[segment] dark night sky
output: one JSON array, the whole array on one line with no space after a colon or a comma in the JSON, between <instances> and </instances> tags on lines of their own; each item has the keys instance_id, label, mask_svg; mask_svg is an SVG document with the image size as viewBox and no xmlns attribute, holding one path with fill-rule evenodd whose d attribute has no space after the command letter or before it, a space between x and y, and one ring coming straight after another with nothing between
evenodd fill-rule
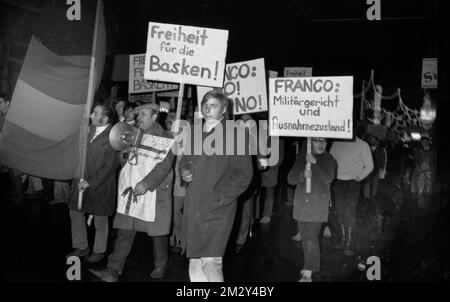
<instances>
[{"instance_id":1,"label":"dark night sky","mask_svg":"<svg viewBox=\"0 0 450 302\"><path fill-rule=\"evenodd\" d=\"M148 21L224 29L229 30L227 64L264 57L267 68L282 73L284 66L313 66L313 76L353 75L355 90L360 87L363 78L368 79L372 67L375 71L376 83L382 85L385 94L391 94L401 87L404 102L414 109L421 105L423 92L420 87L422 57L437 57L438 47L447 36L440 35L437 16L444 9L438 10L438 0L381 0L381 21L370 21L366 20L367 0L273 0L269 1L235 0L191 0L187 1L161 0L104 0L108 40L109 66L114 54L126 54L143 53L146 49ZM65 0L43 0L43 12L35 17L33 24L33 33L46 45L58 54L89 54L90 50L93 19L95 12L95 1L82 1L83 22L67 22L65 15L67 5ZM1 23L8 28L16 21L13 15L4 17ZM394 109L396 102L392 106L386 101L383 105L389 109Z\"/></svg>"},{"instance_id":2,"label":"dark night sky","mask_svg":"<svg viewBox=\"0 0 450 302\"><path fill-rule=\"evenodd\" d=\"M229 0L157 1L132 0L126 1L106 1L105 5L109 22L110 40L113 53L145 53L148 21L226 29L230 31L228 44L227 63L235 62L264 57L267 68L282 73L283 66L313 66L313 75L355 75L355 87L360 87L362 77L368 78L371 68L374 68L376 81L383 86L385 93L391 93L401 86L404 102L413 107L419 106L421 101L420 76L423 57L432 57L437 55L437 1L397 0L381 0L381 13L382 21L366 21L366 11L368 7L365 0L315 1L286 0L272 1L233 1ZM345 19L348 21L324 21L324 19Z\"/></svg>"}]
</instances>

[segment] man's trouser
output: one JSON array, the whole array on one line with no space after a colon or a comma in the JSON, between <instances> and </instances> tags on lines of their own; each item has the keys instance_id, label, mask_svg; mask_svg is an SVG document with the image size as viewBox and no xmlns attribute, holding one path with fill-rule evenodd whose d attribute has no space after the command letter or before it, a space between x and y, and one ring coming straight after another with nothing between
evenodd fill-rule
<instances>
[{"instance_id":1,"label":"man's trouser","mask_svg":"<svg viewBox=\"0 0 450 302\"><path fill-rule=\"evenodd\" d=\"M302 243L304 259L304 265L303 269L308 270L314 272L320 272L320 255L319 234L322 226L322 222L304 222L298 221L298 226L300 234L302 239Z\"/></svg>"},{"instance_id":2,"label":"man's trouser","mask_svg":"<svg viewBox=\"0 0 450 302\"><path fill-rule=\"evenodd\" d=\"M181 233L182 219L182 210L184 203L184 201L185 197L177 196L174 195L173 202L174 203L173 210L173 228L172 237L177 240L180 240ZM174 245L176 245L175 242L174 240Z\"/></svg>"},{"instance_id":3,"label":"man's trouser","mask_svg":"<svg viewBox=\"0 0 450 302\"><path fill-rule=\"evenodd\" d=\"M274 199L274 191L275 187L265 187L265 194L264 207L263 216L270 217L271 217L273 213Z\"/></svg>"},{"instance_id":4,"label":"man's trouser","mask_svg":"<svg viewBox=\"0 0 450 302\"><path fill-rule=\"evenodd\" d=\"M191 282L223 282L224 280L223 276L222 263L222 257L205 257L201 258L189 258L189 276Z\"/></svg>"},{"instance_id":5,"label":"man's trouser","mask_svg":"<svg viewBox=\"0 0 450 302\"><path fill-rule=\"evenodd\" d=\"M76 249L84 249L88 248L88 240L86 222L85 214L86 213L74 210L70 210L71 225L72 241L72 247ZM108 234L108 216L100 216L94 215L94 223L96 231L95 234L95 240L93 252L96 253L103 253L106 251Z\"/></svg>"},{"instance_id":6,"label":"man's trouser","mask_svg":"<svg viewBox=\"0 0 450 302\"><path fill-rule=\"evenodd\" d=\"M356 221L357 207L360 191L360 183L356 181L352 180L336 180L333 189L335 199L335 203L338 219L340 225L344 225L345 229L352 228L353 232L356 227Z\"/></svg>"},{"instance_id":7,"label":"man's trouser","mask_svg":"<svg viewBox=\"0 0 450 302\"><path fill-rule=\"evenodd\" d=\"M244 245L248 237L251 228L253 216L253 195L252 197L244 201L243 205L242 206L242 214L239 232L237 238L236 243L242 245Z\"/></svg>"},{"instance_id":8,"label":"man's trouser","mask_svg":"<svg viewBox=\"0 0 450 302\"><path fill-rule=\"evenodd\" d=\"M117 236L115 241L114 248L113 252L109 255L107 267L113 269L121 274L125 265L128 256L131 250L134 240L136 233L134 230L130 230L118 229ZM163 236L152 236L153 244L153 253L154 259L155 269L165 269L168 261L168 234Z\"/></svg>"}]
</instances>

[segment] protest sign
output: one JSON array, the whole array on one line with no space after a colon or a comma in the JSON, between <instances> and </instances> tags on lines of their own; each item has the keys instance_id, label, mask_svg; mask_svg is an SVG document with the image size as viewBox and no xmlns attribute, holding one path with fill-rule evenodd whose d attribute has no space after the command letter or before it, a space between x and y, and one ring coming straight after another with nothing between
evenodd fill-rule
<instances>
[{"instance_id":1,"label":"protest sign","mask_svg":"<svg viewBox=\"0 0 450 302\"><path fill-rule=\"evenodd\" d=\"M234 114L236 115L256 112L267 111L267 99L264 58L254 60L230 64L226 64L225 76L225 80L223 88L224 93L233 101Z\"/></svg>"},{"instance_id":2,"label":"protest sign","mask_svg":"<svg viewBox=\"0 0 450 302\"><path fill-rule=\"evenodd\" d=\"M144 93L160 91L166 91L177 90L179 85L176 84L150 81L144 79L145 59L145 54L136 54L129 56L129 81L128 92L129 94L140 93Z\"/></svg>"},{"instance_id":3,"label":"protest sign","mask_svg":"<svg viewBox=\"0 0 450 302\"><path fill-rule=\"evenodd\" d=\"M163 97L171 97L176 98L178 95L178 91L164 91L166 92L161 92L157 94L158 96ZM187 87L187 88L184 95L185 98L191 98L192 96L192 91L191 87Z\"/></svg>"},{"instance_id":4,"label":"protest sign","mask_svg":"<svg viewBox=\"0 0 450 302\"><path fill-rule=\"evenodd\" d=\"M269 70L268 72L269 78L273 78L277 77L278 73L277 71L273 71Z\"/></svg>"},{"instance_id":5,"label":"protest sign","mask_svg":"<svg viewBox=\"0 0 450 302\"><path fill-rule=\"evenodd\" d=\"M149 22L144 78L150 80L217 87L222 87L223 82L228 35L228 31L215 29L150 22Z\"/></svg>"},{"instance_id":6,"label":"protest sign","mask_svg":"<svg viewBox=\"0 0 450 302\"><path fill-rule=\"evenodd\" d=\"M421 88L428 89L434 89L438 88L438 84L437 63L437 58L424 58L423 60L422 67Z\"/></svg>"},{"instance_id":7,"label":"protest sign","mask_svg":"<svg viewBox=\"0 0 450 302\"><path fill-rule=\"evenodd\" d=\"M130 102L149 103L153 102L153 94L151 93L147 93L149 94L130 94L129 99Z\"/></svg>"},{"instance_id":8,"label":"protest sign","mask_svg":"<svg viewBox=\"0 0 450 302\"><path fill-rule=\"evenodd\" d=\"M230 64L226 64L225 75L225 81L222 90L233 102L234 115L267 111L267 98L264 59L260 59ZM197 86L198 108L200 108L200 104L203 97L206 93L212 89L211 87Z\"/></svg>"},{"instance_id":9,"label":"protest sign","mask_svg":"<svg viewBox=\"0 0 450 302\"><path fill-rule=\"evenodd\" d=\"M349 139L352 138L353 84L353 76L343 76L341 77L317 77L295 78L273 78L269 79L269 135L274 136L317 137Z\"/></svg>"},{"instance_id":10,"label":"protest sign","mask_svg":"<svg viewBox=\"0 0 450 302\"><path fill-rule=\"evenodd\" d=\"M312 67L285 67L284 70L284 77L311 77L312 75Z\"/></svg>"}]
</instances>

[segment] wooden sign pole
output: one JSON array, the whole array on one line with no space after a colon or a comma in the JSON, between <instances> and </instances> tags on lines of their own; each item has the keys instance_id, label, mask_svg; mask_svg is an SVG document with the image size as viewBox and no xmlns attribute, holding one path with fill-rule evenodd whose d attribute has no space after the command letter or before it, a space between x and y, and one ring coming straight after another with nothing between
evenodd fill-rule
<instances>
[{"instance_id":1,"label":"wooden sign pole","mask_svg":"<svg viewBox=\"0 0 450 302\"><path fill-rule=\"evenodd\" d=\"M184 88L184 83L180 83L180 87L179 88L177 106L176 115L176 119L174 124L175 130L174 132L177 134L179 133L179 127L180 123L182 106L183 102Z\"/></svg>"},{"instance_id":2,"label":"wooden sign pole","mask_svg":"<svg viewBox=\"0 0 450 302\"><path fill-rule=\"evenodd\" d=\"M306 193L310 193L311 191L311 178L309 177L307 178L306 179ZM311 154L311 137L308 137L307 140L307 154ZM311 164L307 162L306 166L306 170L311 171Z\"/></svg>"}]
</instances>

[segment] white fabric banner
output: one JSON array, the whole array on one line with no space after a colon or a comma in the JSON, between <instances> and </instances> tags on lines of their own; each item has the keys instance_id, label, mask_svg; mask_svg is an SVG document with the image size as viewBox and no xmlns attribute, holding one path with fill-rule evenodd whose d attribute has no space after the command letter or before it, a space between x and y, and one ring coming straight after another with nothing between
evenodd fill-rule
<instances>
[{"instance_id":1,"label":"white fabric banner","mask_svg":"<svg viewBox=\"0 0 450 302\"><path fill-rule=\"evenodd\" d=\"M137 197L136 202L134 201L130 191L124 196L121 195L129 188L134 189L136 185L146 177L159 162L163 161L172 146L174 139L165 138L148 134L144 134L141 143L143 145L157 150L153 151L140 148L137 150L136 158L129 160L133 163L137 159L137 165L127 162L120 172L118 190L118 201L117 212L123 214L143 220L152 222L155 220L156 202L156 190L152 192L148 191L143 195Z\"/></svg>"}]
</instances>

